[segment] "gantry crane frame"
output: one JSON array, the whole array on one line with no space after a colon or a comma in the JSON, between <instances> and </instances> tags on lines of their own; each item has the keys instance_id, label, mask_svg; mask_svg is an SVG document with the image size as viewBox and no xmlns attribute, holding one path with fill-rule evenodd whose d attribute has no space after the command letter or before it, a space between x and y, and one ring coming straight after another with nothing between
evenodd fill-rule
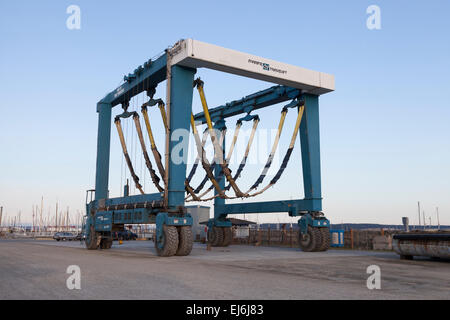
<instances>
[{"instance_id":1,"label":"gantry crane frame","mask_svg":"<svg viewBox=\"0 0 450 320\"><path fill-rule=\"evenodd\" d=\"M208 222L209 230L231 227L231 222L226 218L228 214L247 213L264 213L287 212L291 216L301 216L299 223L301 234L308 237L308 228L329 228L329 222L322 214L319 123L319 95L334 91L334 76L286 64L190 39L186 39L178 42L155 60L148 61L124 78L125 82L107 95L97 103L98 125L95 199L85 205L87 211L84 229L87 247L91 249L111 247L111 233L117 225L140 223L156 223L157 238L161 251L164 246L164 226L174 226L179 227L192 225L192 219L185 209L185 191L186 161L175 163L169 161L171 152L180 141L171 140L171 132L177 129L190 130L194 77L197 68L203 67L275 83L273 87L252 94L240 99L209 110L212 121L219 127L224 124L226 118L240 114L248 114L252 111L275 104L301 97L305 106L303 118L299 131L301 146L304 193L305 199L226 204L225 199L218 197L214 199L214 218ZM119 104L127 104L131 97L154 88L168 78L166 104L168 129L166 133L165 176L161 178L166 182L165 192L109 198L108 189L112 109ZM194 114L195 121L206 123L205 113ZM221 170L220 165L215 165L215 175L219 175ZM222 190L225 186L225 178L219 181Z\"/></svg>"}]
</instances>

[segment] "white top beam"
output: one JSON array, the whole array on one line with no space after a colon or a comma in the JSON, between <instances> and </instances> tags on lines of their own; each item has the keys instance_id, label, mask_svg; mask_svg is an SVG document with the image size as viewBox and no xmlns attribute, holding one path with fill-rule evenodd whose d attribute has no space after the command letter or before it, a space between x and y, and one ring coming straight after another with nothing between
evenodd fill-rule
<instances>
[{"instance_id":1,"label":"white top beam","mask_svg":"<svg viewBox=\"0 0 450 320\"><path fill-rule=\"evenodd\" d=\"M203 67L270 82L295 88L301 89L305 92L318 95L334 91L334 76L332 75L303 68L248 54L191 39L186 39L177 43L171 51L173 57L171 63L193 68L199 68Z\"/></svg>"}]
</instances>

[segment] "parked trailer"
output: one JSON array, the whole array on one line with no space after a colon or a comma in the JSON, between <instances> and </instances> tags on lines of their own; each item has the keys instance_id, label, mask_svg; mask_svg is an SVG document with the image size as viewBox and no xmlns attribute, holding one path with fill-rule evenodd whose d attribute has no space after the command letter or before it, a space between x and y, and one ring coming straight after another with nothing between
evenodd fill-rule
<instances>
[{"instance_id":1,"label":"parked trailer","mask_svg":"<svg viewBox=\"0 0 450 320\"><path fill-rule=\"evenodd\" d=\"M399 234L393 236L393 250L399 254L401 259L411 260L415 256L422 256L435 258L450 259L450 233L413 233Z\"/></svg>"}]
</instances>

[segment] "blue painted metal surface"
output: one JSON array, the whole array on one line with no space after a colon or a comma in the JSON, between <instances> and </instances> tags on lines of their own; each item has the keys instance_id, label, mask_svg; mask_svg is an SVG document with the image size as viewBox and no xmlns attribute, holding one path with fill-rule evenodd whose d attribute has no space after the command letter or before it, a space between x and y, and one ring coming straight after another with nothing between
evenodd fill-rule
<instances>
[{"instance_id":1,"label":"blue painted metal surface","mask_svg":"<svg viewBox=\"0 0 450 320\"><path fill-rule=\"evenodd\" d=\"M246 203L239 203L220 205L215 206L215 216L226 214L232 214L243 213L247 214L256 213L263 213L286 212L293 216L299 216L303 214L307 211L321 211L321 200L317 200L311 199L307 200L306 199L302 200L290 200L258 202Z\"/></svg>"},{"instance_id":2,"label":"blue painted metal surface","mask_svg":"<svg viewBox=\"0 0 450 320\"><path fill-rule=\"evenodd\" d=\"M223 191L225 187L225 183L226 179L223 175L222 178L219 178L221 174L222 170L221 166L218 162L217 160L222 160L222 162L225 158L225 137L223 137L222 150L223 155L222 159L217 159L216 162L214 169L214 173L216 180L221 188ZM220 141L222 133L224 132L221 130L225 129L225 121L222 119L215 121L215 129L217 129L217 139ZM225 199L219 198L221 197L216 197L214 200L214 207L222 205L225 205ZM216 216L216 210L214 210L215 217L216 219L220 218L220 216ZM217 190L214 187L214 195L218 194Z\"/></svg>"},{"instance_id":3,"label":"blue painted metal surface","mask_svg":"<svg viewBox=\"0 0 450 320\"><path fill-rule=\"evenodd\" d=\"M163 235L163 225L174 226L192 226L193 220L190 214L186 214L182 217L169 215L167 212L159 212L156 217L156 239L157 245L161 250L164 246Z\"/></svg>"},{"instance_id":4,"label":"blue painted metal surface","mask_svg":"<svg viewBox=\"0 0 450 320\"><path fill-rule=\"evenodd\" d=\"M219 227L232 227L232 222L224 217L219 217L217 218L209 219L207 224L208 228L209 229L210 229L214 226Z\"/></svg>"},{"instance_id":5,"label":"blue painted metal surface","mask_svg":"<svg viewBox=\"0 0 450 320\"><path fill-rule=\"evenodd\" d=\"M113 224L140 224L155 223L155 217L157 212L152 209L140 208L135 209L127 209L111 211Z\"/></svg>"},{"instance_id":6,"label":"blue painted metal surface","mask_svg":"<svg viewBox=\"0 0 450 320\"><path fill-rule=\"evenodd\" d=\"M109 166L110 150L110 145L111 123L112 122L111 115L111 105L107 103L98 103L97 108L99 114L98 121L97 155L96 173L95 196L96 200L100 199L104 199L108 197Z\"/></svg>"},{"instance_id":7,"label":"blue painted metal surface","mask_svg":"<svg viewBox=\"0 0 450 320\"><path fill-rule=\"evenodd\" d=\"M150 204L155 201L161 201L162 199L162 194L160 193L154 193L152 194L143 194L135 195L124 197L119 197L107 199L105 203L107 207L108 206L111 206L125 204L143 203L147 202Z\"/></svg>"},{"instance_id":8,"label":"blue painted metal surface","mask_svg":"<svg viewBox=\"0 0 450 320\"><path fill-rule=\"evenodd\" d=\"M111 231L112 227L112 213L110 212L97 212L95 216L95 230L98 231Z\"/></svg>"},{"instance_id":9,"label":"blue painted metal surface","mask_svg":"<svg viewBox=\"0 0 450 320\"><path fill-rule=\"evenodd\" d=\"M305 109L302 121L300 127L300 135L303 175L305 199L313 199L322 200L321 189L320 153L319 111L319 107L318 96L307 94L305 94Z\"/></svg>"},{"instance_id":10,"label":"blue painted metal surface","mask_svg":"<svg viewBox=\"0 0 450 320\"><path fill-rule=\"evenodd\" d=\"M155 86L166 79L166 66L167 62L166 58L166 54L164 54L150 64L147 63L141 66L137 68L132 76L129 75L125 80L129 80L105 96L100 102L109 104L113 107L119 104L127 101L133 96L147 89L147 88ZM140 68L141 72L137 72Z\"/></svg>"},{"instance_id":11,"label":"blue painted metal surface","mask_svg":"<svg viewBox=\"0 0 450 320\"><path fill-rule=\"evenodd\" d=\"M210 115L212 120L215 121L240 114L245 113L275 104L293 99L300 95L300 90L284 86L276 86L269 88L247 96L239 100L233 101L221 106L209 109ZM206 124L206 120L203 112L200 112L193 116L195 120Z\"/></svg>"},{"instance_id":12,"label":"blue painted metal surface","mask_svg":"<svg viewBox=\"0 0 450 320\"><path fill-rule=\"evenodd\" d=\"M308 226L322 228L329 228L330 224L329 220L322 216L318 217L313 217L310 213L303 215L298 221L299 228L301 233L306 233L307 231Z\"/></svg>"},{"instance_id":13,"label":"blue painted metal surface","mask_svg":"<svg viewBox=\"0 0 450 320\"><path fill-rule=\"evenodd\" d=\"M329 245L332 247L344 247L344 230L338 229L330 229L331 244Z\"/></svg>"},{"instance_id":14,"label":"blue painted metal surface","mask_svg":"<svg viewBox=\"0 0 450 320\"><path fill-rule=\"evenodd\" d=\"M186 165L187 161L189 142L190 122L192 110L193 83L196 70L175 65L172 68L170 114L170 122L171 134L169 149L170 159L169 163L168 200L168 205L169 209L174 209L179 206L184 206L185 190Z\"/></svg>"}]
</instances>

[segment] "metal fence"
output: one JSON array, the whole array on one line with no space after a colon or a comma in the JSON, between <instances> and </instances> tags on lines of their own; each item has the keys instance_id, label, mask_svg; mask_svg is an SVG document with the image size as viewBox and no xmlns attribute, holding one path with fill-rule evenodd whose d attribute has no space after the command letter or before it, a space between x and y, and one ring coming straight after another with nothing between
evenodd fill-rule
<instances>
[{"instance_id":1,"label":"metal fence","mask_svg":"<svg viewBox=\"0 0 450 320\"><path fill-rule=\"evenodd\" d=\"M246 237L236 236L239 232L235 229L233 233L233 244L245 244L267 246L283 246L294 247L298 246L298 231L291 228L281 229L259 229L247 228L248 232Z\"/></svg>"}]
</instances>

